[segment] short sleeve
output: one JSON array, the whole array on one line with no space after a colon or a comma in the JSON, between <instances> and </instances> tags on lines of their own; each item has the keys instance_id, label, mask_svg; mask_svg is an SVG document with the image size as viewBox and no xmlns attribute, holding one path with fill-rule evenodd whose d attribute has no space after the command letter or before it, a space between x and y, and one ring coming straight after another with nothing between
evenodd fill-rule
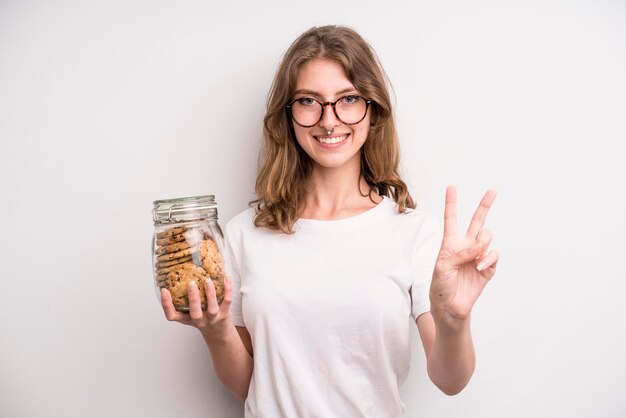
<instances>
[{"instance_id":1,"label":"short sleeve","mask_svg":"<svg viewBox=\"0 0 626 418\"><path fill-rule=\"evenodd\" d=\"M226 275L230 278L232 286L232 302L230 308L230 312L233 323L237 326L245 326L242 310L242 301L240 289L241 285L241 276L239 267L237 254L240 253L236 250L241 246L236 244L238 241L232 233L231 223L228 223L225 229L225 240L224 259Z\"/></svg>"},{"instance_id":2,"label":"short sleeve","mask_svg":"<svg viewBox=\"0 0 626 418\"><path fill-rule=\"evenodd\" d=\"M440 221L433 215L425 215L416 236L412 256L412 264L414 273L410 290L411 298L411 316L415 322L419 316L424 313L430 311L430 303L429 294L435 263L440 249L443 236L443 227Z\"/></svg>"}]
</instances>

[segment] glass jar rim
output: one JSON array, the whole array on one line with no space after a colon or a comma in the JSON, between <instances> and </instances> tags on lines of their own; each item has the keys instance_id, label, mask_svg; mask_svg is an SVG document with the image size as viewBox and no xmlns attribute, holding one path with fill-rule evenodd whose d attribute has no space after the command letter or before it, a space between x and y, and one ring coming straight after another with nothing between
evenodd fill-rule
<instances>
[{"instance_id":1,"label":"glass jar rim","mask_svg":"<svg viewBox=\"0 0 626 418\"><path fill-rule=\"evenodd\" d=\"M202 195L198 196L194 196L174 198L162 199L158 200L154 200L153 203L155 205L171 203L200 202L206 200L211 203L215 204L215 195Z\"/></svg>"},{"instance_id":2,"label":"glass jar rim","mask_svg":"<svg viewBox=\"0 0 626 418\"><path fill-rule=\"evenodd\" d=\"M187 222L198 219L217 219L217 204L214 195L204 195L200 196L194 196L177 198L163 199L153 201L153 220L155 224L166 224L180 222Z\"/></svg>"}]
</instances>

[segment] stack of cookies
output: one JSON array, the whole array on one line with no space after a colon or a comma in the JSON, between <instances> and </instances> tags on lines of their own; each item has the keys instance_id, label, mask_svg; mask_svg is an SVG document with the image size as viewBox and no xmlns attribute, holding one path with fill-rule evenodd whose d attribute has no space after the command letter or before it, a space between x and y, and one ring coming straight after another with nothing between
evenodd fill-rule
<instances>
[{"instance_id":1,"label":"stack of cookies","mask_svg":"<svg viewBox=\"0 0 626 418\"><path fill-rule=\"evenodd\" d=\"M185 226L175 226L167 229L156 234L155 257L155 277L157 284L160 288L167 288L171 294L174 306L177 310L188 311L189 305L187 290L190 281L194 280L199 288L202 308L206 308L206 301L205 281L210 278L215 285L218 303L222 303L224 291L224 275L223 258L215 241L210 233L199 227Z\"/></svg>"}]
</instances>

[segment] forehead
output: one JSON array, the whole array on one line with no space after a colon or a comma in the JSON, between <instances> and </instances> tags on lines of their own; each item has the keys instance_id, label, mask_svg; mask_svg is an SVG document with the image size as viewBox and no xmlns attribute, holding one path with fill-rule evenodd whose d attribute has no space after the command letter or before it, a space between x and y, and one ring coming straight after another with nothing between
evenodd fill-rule
<instances>
[{"instance_id":1,"label":"forehead","mask_svg":"<svg viewBox=\"0 0 626 418\"><path fill-rule=\"evenodd\" d=\"M324 59L315 59L306 63L298 72L296 83L296 91L301 90L313 91L325 96L331 96L340 91L343 91L355 88L348 78L344 68L336 61Z\"/></svg>"}]
</instances>

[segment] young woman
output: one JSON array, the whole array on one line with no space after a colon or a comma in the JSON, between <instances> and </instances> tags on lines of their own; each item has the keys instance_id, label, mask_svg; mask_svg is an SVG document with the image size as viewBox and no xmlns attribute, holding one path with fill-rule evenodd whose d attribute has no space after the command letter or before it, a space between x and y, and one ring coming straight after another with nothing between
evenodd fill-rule
<instances>
[{"instance_id":1,"label":"young woman","mask_svg":"<svg viewBox=\"0 0 626 418\"><path fill-rule=\"evenodd\" d=\"M346 27L329 26L309 29L292 44L280 65L270 91L264 125L264 145L253 207L234 217L226 226L226 266L231 281L226 281L224 302L218 306L212 281L207 281L208 308L202 312L196 285L189 287L190 314L176 313L166 290L161 298L166 318L199 328L208 347L217 376L244 403L247 417L398 417L405 410L398 389L407 377L410 363L409 327L416 322L426 352L428 376L445 394L454 395L466 386L474 370L475 357L470 330L470 311L487 282L493 277L499 254L488 250L492 235L482 227L496 192L488 191L482 199L465 234L457 234L455 187L446 190L443 232L436 218L418 210L398 172L399 150L385 74L370 46L354 31Z\"/></svg>"}]
</instances>

